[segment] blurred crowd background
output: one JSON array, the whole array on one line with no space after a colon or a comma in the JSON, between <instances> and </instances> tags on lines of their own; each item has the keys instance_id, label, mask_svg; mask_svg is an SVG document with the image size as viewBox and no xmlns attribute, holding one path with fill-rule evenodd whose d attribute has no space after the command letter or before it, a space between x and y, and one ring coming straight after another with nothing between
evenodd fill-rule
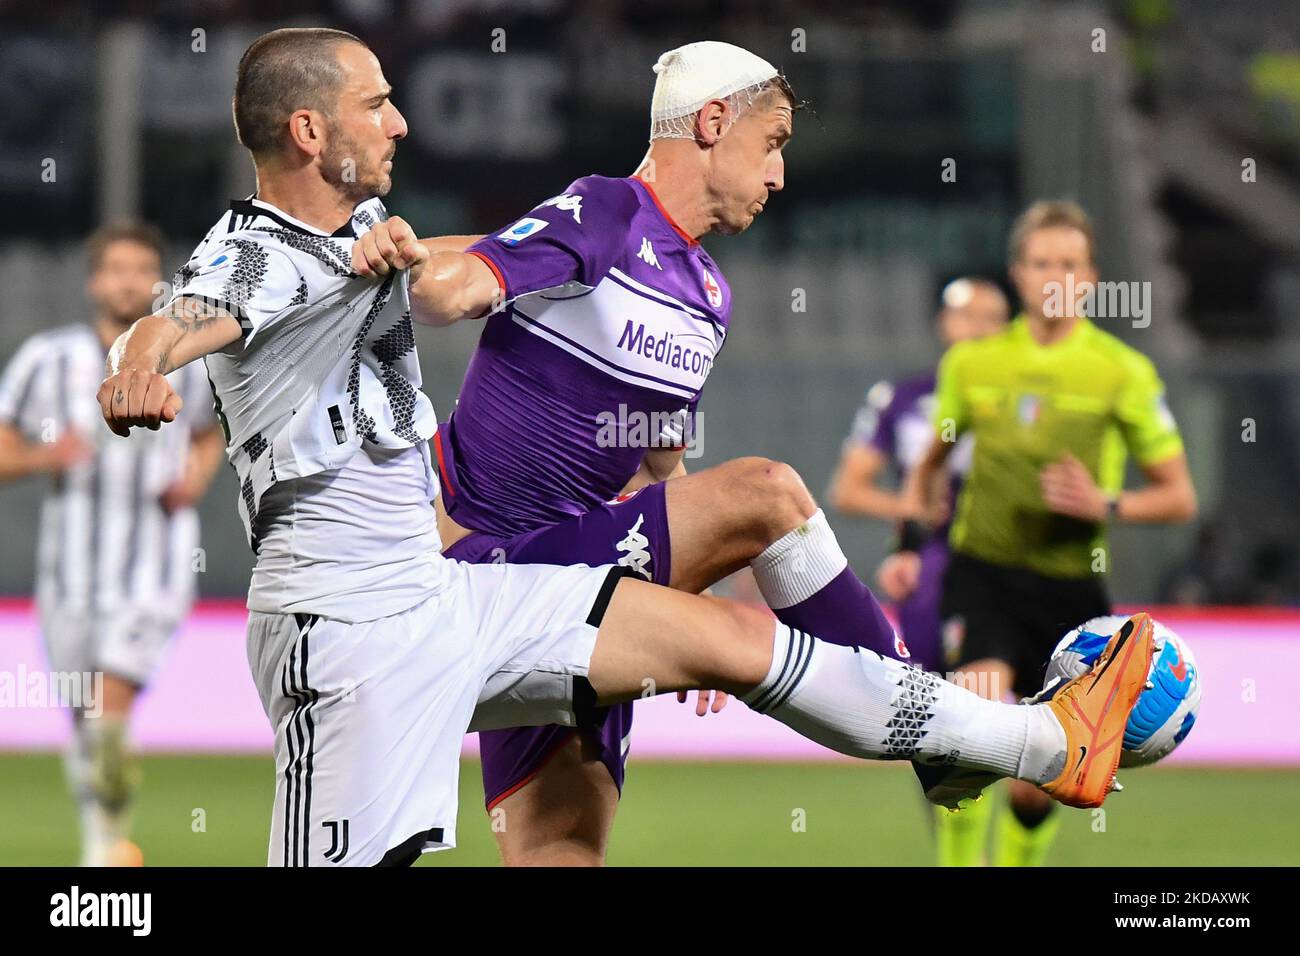
<instances>
[{"instance_id":1,"label":"blurred crowd background","mask_svg":"<svg viewBox=\"0 0 1300 956\"><path fill-rule=\"evenodd\" d=\"M1075 4L1000 0L717 1L419 0L0 3L0 361L37 329L87 318L83 236L107 219L143 217L167 231L170 270L178 267L231 199L252 192L251 166L232 136L230 96L237 59L254 36L277 25L333 25L359 34L379 55L411 131L398 150L390 207L426 234L486 232L503 226L584 174L628 175L645 151L653 63L661 51L695 39L728 39L777 63L812 109L800 115L786 157L786 188L745 236L705 241L734 287L733 329L705 392L700 467L749 453L789 460L820 496L866 389L932 367L939 353L933 322L943 284L961 274L1005 281L1006 232L1017 212L1036 198L1074 197L1095 217L1102 279L1152 283L1152 322L1143 329L1116 318L1101 324L1155 359L1185 437L1202 513L1193 526L1115 529L1111 587L1117 602L1300 604L1300 109L1300 5L1294 0L1121 0ZM204 596L242 596L251 560L234 511L234 474L225 469L203 505ZM0 594L30 594L39 488L30 483L0 488ZM418 334L427 390L443 415L451 408L478 326ZM866 577L891 545L891 528L836 518L851 558ZM955 182L942 177L944 160L955 160Z\"/></svg>"}]
</instances>

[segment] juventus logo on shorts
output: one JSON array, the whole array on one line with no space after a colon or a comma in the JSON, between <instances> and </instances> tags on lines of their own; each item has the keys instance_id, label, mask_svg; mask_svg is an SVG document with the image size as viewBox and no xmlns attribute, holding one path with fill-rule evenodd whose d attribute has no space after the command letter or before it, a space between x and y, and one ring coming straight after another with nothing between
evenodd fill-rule
<instances>
[{"instance_id":1,"label":"juventus logo on shorts","mask_svg":"<svg viewBox=\"0 0 1300 956\"><path fill-rule=\"evenodd\" d=\"M321 824L331 832L331 845L324 855L326 859L333 863L340 863L346 856L349 845L349 822L346 818L341 821L326 820Z\"/></svg>"}]
</instances>

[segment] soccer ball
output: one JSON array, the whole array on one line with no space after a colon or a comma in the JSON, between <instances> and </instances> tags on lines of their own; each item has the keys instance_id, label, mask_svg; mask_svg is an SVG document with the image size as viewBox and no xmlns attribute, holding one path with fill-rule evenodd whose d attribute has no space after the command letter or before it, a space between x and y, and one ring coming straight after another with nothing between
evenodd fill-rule
<instances>
[{"instance_id":1,"label":"soccer ball","mask_svg":"<svg viewBox=\"0 0 1300 956\"><path fill-rule=\"evenodd\" d=\"M1142 692L1125 728L1120 767L1136 767L1155 763L1171 753L1190 733L1198 714L1201 694L1198 666L1188 644L1169 628L1154 620L1154 651L1148 679L1151 685ZM1125 616L1112 615L1092 619L1065 635L1056 647L1047 667L1044 691L1088 672L1112 636L1127 620Z\"/></svg>"}]
</instances>

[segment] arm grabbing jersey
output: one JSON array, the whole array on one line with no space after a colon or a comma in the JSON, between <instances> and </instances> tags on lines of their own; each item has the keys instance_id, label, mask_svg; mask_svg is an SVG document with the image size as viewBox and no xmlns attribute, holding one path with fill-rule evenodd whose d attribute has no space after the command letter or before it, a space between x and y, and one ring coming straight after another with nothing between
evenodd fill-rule
<instances>
[{"instance_id":1,"label":"arm grabbing jersey","mask_svg":"<svg viewBox=\"0 0 1300 956\"><path fill-rule=\"evenodd\" d=\"M423 393L408 305L408 275L403 270L380 280L358 277L350 269L351 247L357 236L388 215L377 198L358 205L348 223L333 235L316 230L257 200L241 200L218 222L177 275L175 296L206 300L236 315L244 333L238 342L205 358L216 401L216 409L227 435L227 454L240 479L240 515L253 542L259 501L276 481L311 475L346 464L363 441L389 448L411 447L430 438L436 429L436 416ZM430 499L437 491L430 475Z\"/></svg>"}]
</instances>

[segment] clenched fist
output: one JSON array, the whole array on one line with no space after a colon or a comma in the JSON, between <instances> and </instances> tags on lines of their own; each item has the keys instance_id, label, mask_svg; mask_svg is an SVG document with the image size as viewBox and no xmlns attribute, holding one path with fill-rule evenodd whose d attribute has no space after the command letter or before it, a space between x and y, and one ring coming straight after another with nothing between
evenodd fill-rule
<instances>
[{"instance_id":1,"label":"clenched fist","mask_svg":"<svg viewBox=\"0 0 1300 956\"><path fill-rule=\"evenodd\" d=\"M430 256L430 250L420 242L413 229L402 218L394 216L387 221L377 224L354 243L352 250L352 270L362 277L386 276L393 270L410 269L410 284L415 285Z\"/></svg>"},{"instance_id":2,"label":"clenched fist","mask_svg":"<svg viewBox=\"0 0 1300 956\"><path fill-rule=\"evenodd\" d=\"M919 553L912 551L900 551L886 558L878 570L877 582L889 599L896 603L900 603L910 597L919 586L921 573L921 559Z\"/></svg>"},{"instance_id":3,"label":"clenched fist","mask_svg":"<svg viewBox=\"0 0 1300 956\"><path fill-rule=\"evenodd\" d=\"M124 369L104 380L97 395L106 424L116 434L127 438L131 427L145 427L156 431L162 423L174 421L184 403L163 374L139 369Z\"/></svg>"}]
</instances>

